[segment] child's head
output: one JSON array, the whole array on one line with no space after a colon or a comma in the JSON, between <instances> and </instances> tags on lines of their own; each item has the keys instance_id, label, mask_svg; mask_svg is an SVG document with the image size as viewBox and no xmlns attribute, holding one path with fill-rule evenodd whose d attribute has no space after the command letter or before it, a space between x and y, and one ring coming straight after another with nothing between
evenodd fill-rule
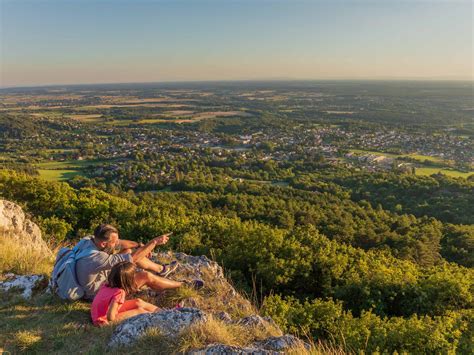
<instances>
[{"instance_id":1,"label":"child's head","mask_svg":"<svg viewBox=\"0 0 474 355\"><path fill-rule=\"evenodd\" d=\"M124 290L128 294L132 293L136 290L135 281L135 275L136 269L134 264L130 262L125 261L115 265L112 269L108 277L108 286L112 288L119 288Z\"/></svg>"}]
</instances>

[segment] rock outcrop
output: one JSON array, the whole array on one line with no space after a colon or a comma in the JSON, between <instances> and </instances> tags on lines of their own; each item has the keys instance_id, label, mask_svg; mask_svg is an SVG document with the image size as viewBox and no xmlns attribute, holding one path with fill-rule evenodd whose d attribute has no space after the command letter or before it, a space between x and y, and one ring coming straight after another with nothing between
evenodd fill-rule
<instances>
[{"instance_id":1,"label":"rock outcrop","mask_svg":"<svg viewBox=\"0 0 474 355\"><path fill-rule=\"evenodd\" d=\"M302 353L311 349L310 345L306 343L294 336L290 335L284 335L277 337L270 337L246 347L240 347L221 344L212 344L208 345L204 348L190 351L188 354L193 355L215 355L219 354L240 355L272 355L288 353L289 351L293 351L295 353Z\"/></svg>"},{"instance_id":2,"label":"rock outcrop","mask_svg":"<svg viewBox=\"0 0 474 355\"><path fill-rule=\"evenodd\" d=\"M189 327L198 323L204 323L210 320L210 316L198 309L194 308L177 308L179 309L165 310L155 313L139 315L124 321L114 330L108 345L112 349L124 346L132 346L148 333L151 329L170 340L177 337L188 329ZM208 345L204 348L190 351L189 354L199 355L216 354L281 354L293 350L310 350L310 345L292 335L284 335L280 336L271 336L244 347L239 347L216 343ZM268 321L257 315L243 318L233 323L254 329L269 324L273 321ZM248 322L249 319L259 320L255 322Z\"/></svg>"},{"instance_id":3,"label":"rock outcrop","mask_svg":"<svg viewBox=\"0 0 474 355\"><path fill-rule=\"evenodd\" d=\"M271 318L260 316L254 306L228 282L220 265L205 256L192 256L182 253L163 252L154 254L152 258L159 263L178 261L178 268L168 277L181 281L204 280L204 287L198 290L191 287L191 283L176 290L161 292L142 290L136 296L159 306L162 310L158 312L138 315L124 321L116 326L108 342L108 346L112 352L119 347L132 346L146 336L157 334L165 339L178 340L189 328L204 327L199 329L211 329L229 327L227 332L241 332L246 335L237 343L245 345L240 347L227 344L223 338L215 338L203 348L188 350L190 354L280 354L296 349L309 349L309 345L291 335L285 335ZM28 247L48 255L52 253L42 238L39 227L26 217L20 206L8 201L0 200L0 228L3 233L0 238L10 238L18 242L23 248ZM21 275L7 274L0 277L0 291L15 292L25 298L30 298L37 292L44 290L48 282L47 277L40 275Z\"/></svg>"},{"instance_id":4,"label":"rock outcrop","mask_svg":"<svg viewBox=\"0 0 474 355\"><path fill-rule=\"evenodd\" d=\"M289 349L303 349L310 350L311 346L307 343L296 337L292 335L286 334L286 335L274 337L270 337L261 341L255 342L253 345L254 347L267 350L280 352Z\"/></svg>"},{"instance_id":5,"label":"rock outcrop","mask_svg":"<svg viewBox=\"0 0 474 355\"><path fill-rule=\"evenodd\" d=\"M172 300L177 302L168 302L168 293L163 293L155 294L150 290L147 295L157 301L155 302L169 308L176 306L198 308L220 319L224 318L231 322L233 313L250 315L256 313L256 311L250 302L245 298L240 295L228 281L225 276L222 267L217 263L204 256L193 256L182 253L167 252L153 253L152 260L159 263L167 263L175 260L179 262L176 271L169 275L169 278L180 281L185 280L189 281L197 279L203 280L205 284L204 292L190 293L188 297Z\"/></svg>"},{"instance_id":6,"label":"rock outcrop","mask_svg":"<svg viewBox=\"0 0 474 355\"><path fill-rule=\"evenodd\" d=\"M221 344L210 344L204 348L190 351L188 354L191 355L220 355L224 354L229 355L268 355L279 354L278 352L268 351L270 350L261 349L250 347L240 347Z\"/></svg>"},{"instance_id":7,"label":"rock outcrop","mask_svg":"<svg viewBox=\"0 0 474 355\"><path fill-rule=\"evenodd\" d=\"M0 200L0 227L3 237L12 239L21 243L22 248L30 248L47 255L52 255L51 251L41 236L41 230L35 223L28 219L20 206L12 202L5 200Z\"/></svg>"},{"instance_id":8,"label":"rock outcrop","mask_svg":"<svg viewBox=\"0 0 474 355\"><path fill-rule=\"evenodd\" d=\"M3 276L6 280L0 282L0 290L6 292L11 291L15 291L19 293L23 298L27 299L31 298L32 295L35 290L41 290L45 289L48 283L47 278L43 275L21 275L7 274Z\"/></svg>"},{"instance_id":9,"label":"rock outcrop","mask_svg":"<svg viewBox=\"0 0 474 355\"><path fill-rule=\"evenodd\" d=\"M109 342L109 347L113 348L121 346L130 346L146 334L147 330L152 328L157 330L161 334L167 337L176 337L181 331L198 322L203 322L207 319L205 314L201 310L193 308L179 308L181 309L164 310L159 312L148 314L142 314L128 319L121 323L114 331Z\"/></svg>"},{"instance_id":10,"label":"rock outcrop","mask_svg":"<svg viewBox=\"0 0 474 355\"><path fill-rule=\"evenodd\" d=\"M235 323L240 324L246 326L250 326L260 328L266 328L270 325L276 327L277 326L271 317L262 317L258 315L250 315L240 319Z\"/></svg>"},{"instance_id":11,"label":"rock outcrop","mask_svg":"<svg viewBox=\"0 0 474 355\"><path fill-rule=\"evenodd\" d=\"M163 252L154 254L155 261L162 261L177 260L179 263L177 273L191 279L201 279L205 277L205 275L212 275L212 277L215 281L226 282L223 270L221 266L204 255L200 256L193 256L178 252Z\"/></svg>"},{"instance_id":12,"label":"rock outcrop","mask_svg":"<svg viewBox=\"0 0 474 355\"><path fill-rule=\"evenodd\" d=\"M219 343L212 343L201 349L194 349L188 353L193 354L281 354L294 349L304 350L309 349L309 345L292 335L284 335L272 318L258 315L256 309L232 287L225 277L222 267L205 256L192 256L181 253L163 252L152 255L156 262L166 263L175 260L179 262L178 269L169 277L179 280L201 279L205 281L205 286L201 291L191 290L183 292L184 299L180 299L174 291L159 294L149 290L136 295L162 307L171 307L170 309L151 314L143 314L126 320L116 327L108 344L111 349L123 346L131 346L151 332L159 334L172 341L177 337L186 332L189 327L199 325L206 327L206 322L219 321L224 326L235 327L230 329L239 329L247 334L259 334L258 341L251 342L247 345L242 347ZM176 303L169 303L168 296ZM171 308L175 306L184 308Z\"/></svg>"}]
</instances>

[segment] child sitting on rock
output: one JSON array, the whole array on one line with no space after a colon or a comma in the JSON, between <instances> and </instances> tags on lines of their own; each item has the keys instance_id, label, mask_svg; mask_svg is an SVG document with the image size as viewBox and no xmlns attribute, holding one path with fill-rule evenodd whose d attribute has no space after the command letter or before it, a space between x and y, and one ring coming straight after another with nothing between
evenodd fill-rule
<instances>
[{"instance_id":1,"label":"child sitting on rock","mask_svg":"<svg viewBox=\"0 0 474 355\"><path fill-rule=\"evenodd\" d=\"M136 299L126 300L126 296L131 294L136 291L135 279L134 276L136 271L135 264L125 261L117 264L112 268L108 278L108 282L103 284L94 298L91 308L91 314L94 325L99 326L105 325L110 322L123 320L139 314L156 312L161 309L138 298Z\"/></svg>"}]
</instances>

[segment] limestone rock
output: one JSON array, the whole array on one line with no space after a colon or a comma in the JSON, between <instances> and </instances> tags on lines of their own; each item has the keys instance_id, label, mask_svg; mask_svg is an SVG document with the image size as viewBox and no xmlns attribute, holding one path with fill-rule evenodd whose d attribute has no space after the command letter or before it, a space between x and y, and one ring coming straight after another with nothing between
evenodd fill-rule
<instances>
[{"instance_id":1,"label":"limestone rock","mask_svg":"<svg viewBox=\"0 0 474 355\"><path fill-rule=\"evenodd\" d=\"M193 324L207 320L206 316L201 310L193 308L179 308L181 309L164 310L159 312L138 315L122 322L114 331L108 344L108 346L112 348L120 346L128 346L133 344L143 336L148 329L154 328L158 329L161 334L168 337L176 336L179 332Z\"/></svg>"},{"instance_id":2,"label":"limestone rock","mask_svg":"<svg viewBox=\"0 0 474 355\"><path fill-rule=\"evenodd\" d=\"M193 355L214 355L219 354L219 355L223 354L230 355L239 355L243 354L262 355L278 354L278 353L270 351L264 349L260 349L249 347L242 347L232 346L220 344L210 344L204 348L190 351L188 354Z\"/></svg>"},{"instance_id":3,"label":"limestone rock","mask_svg":"<svg viewBox=\"0 0 474 355\"><path fill-rule=\"evenodd\" d=\"M203 273L207 273L211 275L216 279L225 279L223 270L221 266L204 255L200 256L196 256L188 255L184 253L176 252L177 253L169 252L162 252L154 255L154 260L165 259L173 259L179 261L179 265L176 271L181 274L185 274L191 279L200 279L203 277Z\"/></svg>"},{"instance_id":4,"label":"limestone rock","mask_svg":"<svg viewBox=\"0 0 474 355\"><path fill-rule=\"evenodd\" d=\"M37 225L27 218L21 207L14 203L6 200L0 200L0 227L5 237L11 238L21 243L23 248L30 248L50 256L52 253L48 246L42 238L40 229Z\"/></svg>"},{"instance_id":5,"label":"limestone rock","mask_svg":"<svg viewBox=\"0 0 474 355\"><path fill-rule=\"evenodd\" d=\"M252 315L240 319L236 321L236 323L242 325L246 326L259 327L266 327L269 325L278 328L278 327L271 317L263 317L259 315Z\"/></svg>"},{"instance_id":6,"label":"limestone rock","mask_svg":"<svg viewBox=\"0 0 474 355\"><path fill-rule=\"evenodd\" d=\"M34 290L38 290L43 289L47 286L48 280L44 275L20 275L8 274L4 276L7 278L5 281L0 282L0 290L4 291L17 290L21 292L21 296L26 299L31 298Z\"/></svg>"},{"instance_id":7,"label":"limestone rock","mask_svg":"<svg viewBox=\"0 0 474 355\"><path fill-rule=\"evenodd\" d=\"M255 343L247 347L240 347L221 344L210 344L204 348L190 351L188 354L195 355L234 354L272 355L284 354L291 350L300 350L305 349L309 351L311 346L294 336L290 335L284 335L277 337L270 337L264 340Z\"/></svg>"},{"instance_id":8,"label":"limestone rock","mask_svg":"<svg viewBox=\"0 0 474 355\"><path fill-rule=\"evenodd\" d=\"M184 299L179 302L179 306L185 308L198 308L199 306L198 302L194 298L190 297L185 299Z\"/></svg>"},{"instance_id":9,"label":"limestone rock","mask_svg":"<svg viewBox=\"0 0 474 355\"><path fill-rule=\"evenodd\" d=\"M288 350L292 348L306 349L308 350L312 347L300 339L292 335L286 334L286 335L275 337L270 337L261 341L253 343L253 346L257 348L262 348L266 350L279 351L277 352Z\"/></svg>"},{"instance_id":10,"label":"limestone rock","mask_svg":"<svg viewBox=\"0 0 474 355\"><path fill-rule=\"evenodd\" d=\"M174 260L179 261L178 268L168 277L182 280L203 279L206 287L197 294L183 299L178 303L182 306L199 309L207 315L228 324L236 324L248 328L250 333L273 335L281 335L281 337L271 337L257 343L241 347L229 346L225 344L215 343L199 349L192 350L190 354L281 354L292 348L304 348L304 342L290 336L284 336L281 330L271 317L263 317L257 314L252 314L255 310L250 303L241 296L226 279L222 268L216 263L204 256L192 256L181 253L163 252L153 255L156 261L162 263L168 263ZM233 319L228 312L237 313L236 308L244 313L249 315L245 317ZM149 294L149 296L166 299L166 295L158 295ZM212 297L210 303L208 297ZM211 293L205 296L206 292Z\"/></svg>"},{"instance_id":11,"label":"limestone rock","mask_svg":"<svg viewBox=\"0 0 474 355\"><path fill-rule=\"evenodd\" d=\"M232 323L232 319L230 315L226 312L225 311L221 311L213 314L214 318L222 321L225 323Z\"/></svg>"}]
</instances>

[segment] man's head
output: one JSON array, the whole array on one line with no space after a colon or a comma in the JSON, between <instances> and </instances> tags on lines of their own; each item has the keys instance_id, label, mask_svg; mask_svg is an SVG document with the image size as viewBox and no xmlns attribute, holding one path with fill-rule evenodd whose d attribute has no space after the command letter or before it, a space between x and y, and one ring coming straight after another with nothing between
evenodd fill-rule
<instances>
[{"instance_id":1,"label":"man's head","mask_svg":"<svg viewBox=\"0 0 474 355\"><path fill-rule=\"evenodd\" d=\"M94 234L94 242L98 248L98 249L106 252L111 254L117 245L119 241L119 237L118 230L113 226L109 224L102 224L95 229Z\"/></svg>"}]
</instances>

